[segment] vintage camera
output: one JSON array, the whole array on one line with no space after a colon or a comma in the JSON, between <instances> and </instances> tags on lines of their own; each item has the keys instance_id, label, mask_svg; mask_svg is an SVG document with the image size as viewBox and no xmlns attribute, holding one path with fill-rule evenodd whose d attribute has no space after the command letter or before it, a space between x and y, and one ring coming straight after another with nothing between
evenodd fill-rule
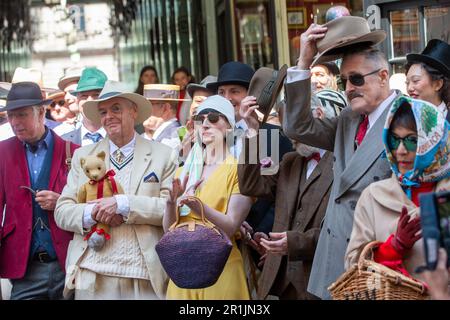
<instances>
[{"instance_id":1,"label":"vintage camera","mask_svg":"<svg viewBox=\"0 0 450 320\"><path fill-rule=\"evenodd\" d=\"M427 268L430 270L435 270L437 265L439 247L443 247L447 252L448 259L446 263L448 268L450 265L450 191L443 192L421 194L420 197L421 222Z\"/></svg>"}]
</instances>

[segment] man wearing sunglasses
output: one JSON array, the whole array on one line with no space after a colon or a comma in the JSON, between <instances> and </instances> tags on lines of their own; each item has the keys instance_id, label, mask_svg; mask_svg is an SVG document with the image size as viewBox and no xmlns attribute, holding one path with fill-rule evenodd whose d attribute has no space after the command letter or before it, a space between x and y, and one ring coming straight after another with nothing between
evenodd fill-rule
<instances>
[{"instance_id":1,"label":"man wearing sunglasses","mask_svg":"<svg viewBox=\"0 0 450 320\"><path fill-rule=\"evenodd\" d=\"M391 91L389 87L389 65L384 55L372 46L386 39L384 31L371 31L365 19L358 17L347 16L328 22L327 27L313 24L301 37L301 51L297 66L289 69L286 84L286 114L283 125L286 133L290 138L309 145L334 152L334 181L314 260L311 276L308 286L309 292L323 299L330 299L330 293L327 289L344 271L344 257L353 226L353 217L356 204L363 190L373 182L390 177L391 173L388 162L382 158L383 147L382 132L389 107L401 93L397 91ZM340 75L344 85L349 107L342 111L338 118L320 120L313 118L310 108L310 66L335 59L343 56Z\"/></svg>"}]
</instances>

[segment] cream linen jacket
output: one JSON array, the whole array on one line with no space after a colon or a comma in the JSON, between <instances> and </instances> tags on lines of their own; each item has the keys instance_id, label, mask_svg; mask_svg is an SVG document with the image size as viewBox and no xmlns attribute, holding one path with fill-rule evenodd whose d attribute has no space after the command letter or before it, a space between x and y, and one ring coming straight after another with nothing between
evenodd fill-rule
<instances>
[{"instance_id":1,"label":"cream linen jacket","mask_svg":"<svg viewBox=\"0 0 450 320\"><path fill-rule=\"evenodd\" d=\"M166 203L174 174L178 166L176 152L164 145L146 140L140 136L136 136L132 174L130 182L130 190L128 195L130 211L125 223L133 226L148 269L152 286L158 298L164 299L168 282L168 278L163 269L155 250L155 246L163 234L162 221ZM69 243L66 265L67 272L64 296L68 296L76 286L74 281L79 265L87 247L87 242L83 239L88 230L84 230L82 225L84 208L86 204L77 204L77 193L80 188L88 179L81 168L80 163L80 158L104 151L107 155L105 160L108 171L110 168L109 153L109 139L107 138L96 144L87 146L76 150L72 160L72 168L68 176L67 183L56 205L55 218L57 225L64 230L74 232L74 239ZM154 172L158 178L160 182L144 182L144 178Z\"/></svg>"}]
</instances>

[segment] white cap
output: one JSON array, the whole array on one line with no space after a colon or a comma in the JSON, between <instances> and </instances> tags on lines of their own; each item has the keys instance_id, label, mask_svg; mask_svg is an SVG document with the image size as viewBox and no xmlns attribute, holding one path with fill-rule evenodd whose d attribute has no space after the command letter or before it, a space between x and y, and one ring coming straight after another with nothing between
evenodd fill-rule
<instances>
[{"instance_id":1,"label":"white cap","mask_svg":"<svg viewBox=\"0 0 450 320\"><path fill-rule=\"evenodd\" d=\"M235 115L234 108L230 101L219 95L215 95L209 97L201 103L197 110L197 114L200 114L203 110L211 109L216 111L224 115L233 129L235 126Z\"/></svg>"}]
</instances>

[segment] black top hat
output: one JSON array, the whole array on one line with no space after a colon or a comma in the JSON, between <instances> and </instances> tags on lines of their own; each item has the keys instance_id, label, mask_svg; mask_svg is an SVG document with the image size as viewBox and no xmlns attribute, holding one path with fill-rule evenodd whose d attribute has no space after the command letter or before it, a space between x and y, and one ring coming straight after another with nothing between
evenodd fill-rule
<instances>
[{"instance_id":1,"label":"black top hat","mask_svg":"<svg viewBox=\"0 0 450 320\"><path fill-rule=\"evenodd\" d=\"M442 40L437 39L433 39L428 42L426 47L421 54L407 54L407 61L410 63L418 62L422 62L434 68L440 72L449 79L450 77L450 45Z\"/></svg>"},{"instance_id":2,"label":"black top hat","mask_svg":"<svg viewBox=\"0 0 450 320\"><path fill-rule=\"evenodd\" d=\"M255 72L252 67L246 64L239 62L233 61L225 64L220 68L218 76L217 82L209 83L206 87L216 93L219 86L230 84L235 84L240 85L248 89L252 78Z\"/></svg>"},{"instance_id":3,"label":"black top hat","mask_svg":"<svg viewBox=\"0 0 450 320\"><path fill-rule=\"evenodd\" d=\"M40 87L36 83L30 82L21 82L12 84L11 89L8 94L7 101L4 111L8 111L24 107L46 105L50 104L53 100L44 100L42 97L42 93Z\"/></svg>"}]
</instances>

